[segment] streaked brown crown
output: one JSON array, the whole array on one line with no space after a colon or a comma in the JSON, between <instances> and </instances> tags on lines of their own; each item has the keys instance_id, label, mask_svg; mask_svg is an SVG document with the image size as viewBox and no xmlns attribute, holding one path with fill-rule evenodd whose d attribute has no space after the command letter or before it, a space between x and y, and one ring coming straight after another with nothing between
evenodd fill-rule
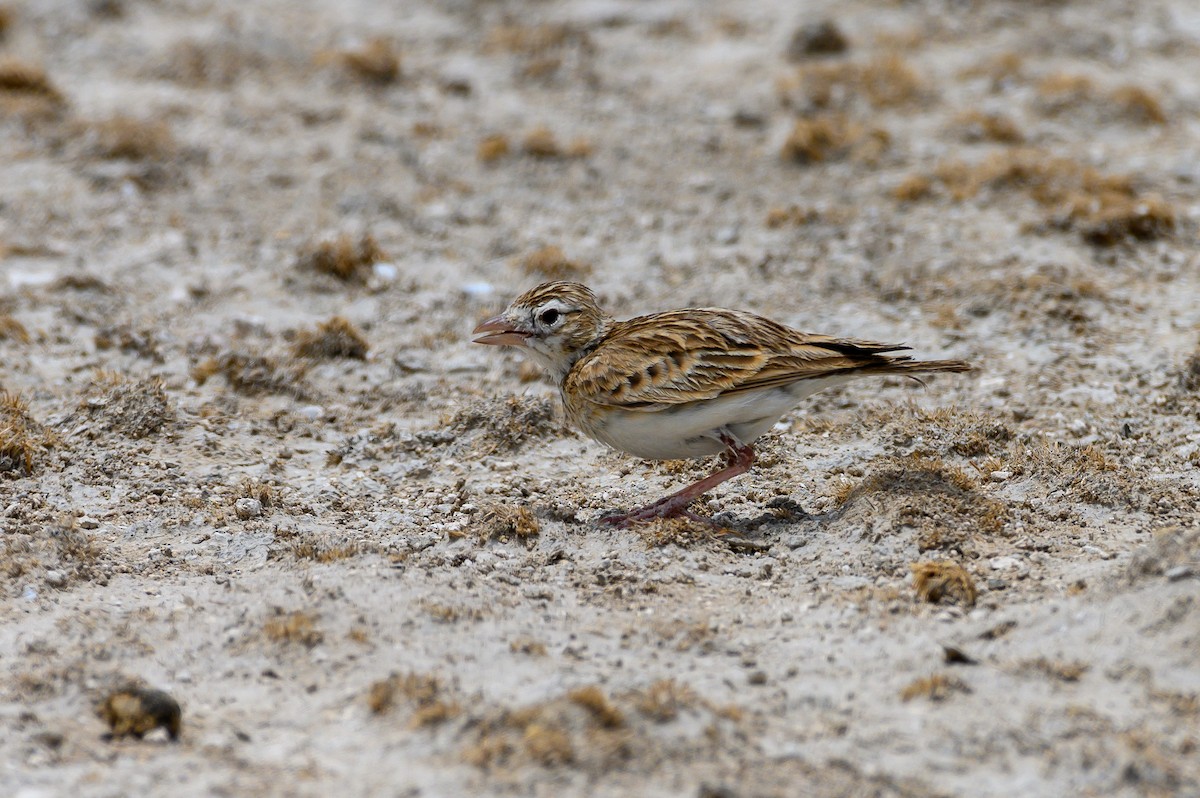
<instances>
[{"instance_id":1,"label":"streaked brown crown","mask_svg":"<svg viewBox=\"0 0 1200 798\"><path fill-rule=\"evenodd\" d=\"M592 290L579 282L555 281L538 285L517 297L503 314L517 328L531 333L526 345L528 353L550 371L557 381L561 381L577 359L597 344L604 336L615 321L602 311ZM556 312L557 317L553 325L543 322L548 311Z\"/></svg>"}]
</instances>

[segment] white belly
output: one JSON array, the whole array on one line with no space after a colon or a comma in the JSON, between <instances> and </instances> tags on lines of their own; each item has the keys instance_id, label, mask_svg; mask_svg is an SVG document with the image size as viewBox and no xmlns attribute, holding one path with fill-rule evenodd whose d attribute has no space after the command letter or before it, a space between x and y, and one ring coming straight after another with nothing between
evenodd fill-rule
<instances>
[{"instance_id":1,"label":"white belly","mask_svg":"<svg viewBox=\"0 0 1200 798\"><path fill-rule=\"evenodd\" d=\"M703 457L718 453L725 448L718 438L718 431L726 427L743 443L749 444L766 432L786 413L807 397L827 387L849 381L854 377L846 376L807 380L776 388L730 395L655 411L633 411L615 410L593 428L583 430L590 436L616 449L647 459L674 459Z\"/></svg>"}]
</instances>

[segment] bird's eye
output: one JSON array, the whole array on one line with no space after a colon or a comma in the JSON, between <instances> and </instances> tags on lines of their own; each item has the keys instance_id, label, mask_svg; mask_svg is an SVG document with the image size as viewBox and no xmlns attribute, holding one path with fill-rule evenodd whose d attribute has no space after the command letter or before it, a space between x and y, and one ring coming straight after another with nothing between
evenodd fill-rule
<instances>
[{"instance_id":1,"label":"bird's eye","mask_svg":"<svg viewBox=\"0 0 1200 798\"><path fill-rule=\"evenodd\" d=\"M559 320L561 313L556 309L550 308L541 312L539 319L541 323L547 326L552 326Z\"/></svg>"}]
</instances>

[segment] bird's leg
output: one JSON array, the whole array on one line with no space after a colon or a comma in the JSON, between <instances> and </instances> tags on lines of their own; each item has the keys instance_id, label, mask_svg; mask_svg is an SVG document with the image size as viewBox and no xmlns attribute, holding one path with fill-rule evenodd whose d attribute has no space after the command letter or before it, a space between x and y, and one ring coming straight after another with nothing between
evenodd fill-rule
<instances>
[{"instance_id":1,"label":"bird's leg","mask_svg":"<svg viewBox=\"0 0 1200 798\"><path fill-rule=\"evenodd\" d=\"M705 478L647 506L622 514L607 516L601 519L604 523L624 526L632 522L647 521L656 518L666 518L684 515L695 520L705 520L687 511L692 502L703 494L722 483L749 470L754 462L754 452L751 446L741 442L725 427L718 431L719 440L728 448L730 464Z\"/></svg>"}]
</instances>

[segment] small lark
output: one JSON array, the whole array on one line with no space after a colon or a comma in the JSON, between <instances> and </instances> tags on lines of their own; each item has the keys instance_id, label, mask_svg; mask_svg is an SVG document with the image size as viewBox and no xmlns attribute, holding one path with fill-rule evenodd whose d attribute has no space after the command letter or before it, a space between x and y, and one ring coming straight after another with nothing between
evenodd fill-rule
<instances>
[{"instance_id":1,"label":"small lark","mask_svg":"<svg viewBox=\"0 0 1200 798\"><path fill-rule=\"evenodd\" d=\"M574 282L550 282L535 287L515 299L503 313L476 326L474 343L516 346L549 372L559 389L568 420L592 438L624 452L648 459L697 458L728 451L729 466L644 508L603 519L618 524L682 515L698 519L686 509L699 495L750 469L755 456L751 444L808 395L862 376L967 371L972 367L958 360L918 361L895 353L909 347L804 333L751 313L717 308L687 308L618 321L603 312L590 288Z\"/></svg>"}]
</instances>

